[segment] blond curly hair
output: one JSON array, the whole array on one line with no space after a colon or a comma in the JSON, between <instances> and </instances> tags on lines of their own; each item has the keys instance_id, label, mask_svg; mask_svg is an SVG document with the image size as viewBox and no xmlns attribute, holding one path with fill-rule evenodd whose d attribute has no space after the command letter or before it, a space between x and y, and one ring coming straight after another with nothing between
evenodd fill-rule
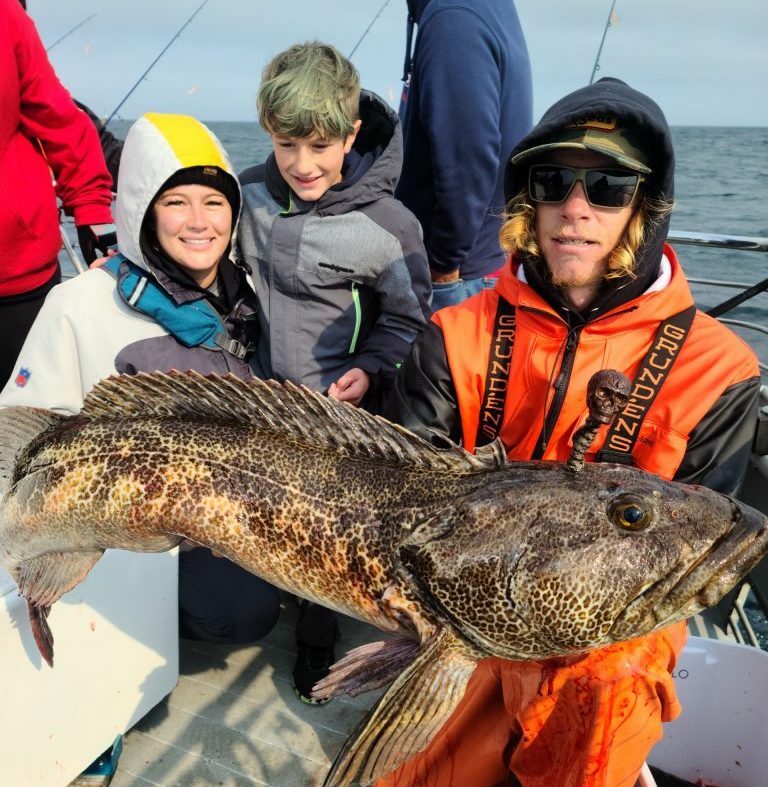
<instances>
[{"instance_id":1,"label":"blond curly hair","mask_svg":"<svg viewBox=\"0 0 768 787\"><path fill-rule=\"evenodd\" d=\"M626 277L635 278L634 270L636 255L642 244L646 234L652 227L665 219L671 212L674 205L671 201L660 199L653 199L646 195L641 198L638 207L631 218L620 242L611 252L604 276L608 280ZM505 252L524 255L535 261L542 259L535 228L535 205L531 204L527 189L523 189L509 201L503 217L503 224L499 234L500 243Z\"/></svg>"}]
</instances>

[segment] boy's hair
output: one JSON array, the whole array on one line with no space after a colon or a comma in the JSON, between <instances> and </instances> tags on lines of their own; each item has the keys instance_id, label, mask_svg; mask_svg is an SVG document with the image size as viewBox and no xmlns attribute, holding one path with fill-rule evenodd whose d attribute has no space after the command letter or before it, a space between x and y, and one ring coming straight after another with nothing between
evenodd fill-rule
<instances>
[{"instance_id":1,"label":"boy's hair","mask_svg":"<svg viewBox=\"0 0 768 787\"><path fill-rule=\"evenodd\" d=\"M358 74L353 64L332 46L315 41L292 46L272 59L264 70L258 96L259 123L268 133L295 138L304 138L316 133L325 140L344 138L354 131L354 122L359 118L360 83Z\"/></svg>"},{"instance_id":2,"label":"boy's hair","mask_svg":"<svg viewBox=\"0 0 768 787\"><path fill-rule=\"evenodd\" d=\"M655 223L659 223L671 213L674 205L669 201L654 199L644 194L619 243L611 252L604 278L609 280L626 276L636 278L634 270L635 256L643 241L646 233ZM527 188L520 191L509 203L503 217L504 221L499 236L500 244L506 252L524 254L538 263L542 258L535 229L535 207L531 204Z\"/></svg>"}]
</instances>

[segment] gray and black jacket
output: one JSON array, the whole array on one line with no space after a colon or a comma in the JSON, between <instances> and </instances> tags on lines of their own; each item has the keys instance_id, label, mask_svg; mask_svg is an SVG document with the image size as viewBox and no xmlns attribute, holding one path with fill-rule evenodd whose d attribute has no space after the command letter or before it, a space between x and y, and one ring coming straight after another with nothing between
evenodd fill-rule
<instances>
[{"instance_id":1,"label":"gray and black jacket","mask_svg":"<svg viewBox=\"0 0 768 787\"><path fill-rule=\"evenodd\" d=\"M315 202L301 202L283 180L272 155L265 163L242 172L243 209L238 236L240 257L250 267L260 305L260 339L251 366L256 376L294 381L322 391L353 366L365 370L377 383L385 383L408 353L412 343L429 319L431 286L420 227L414 216L393 196L402 161L402 138L397 115L377 95L363 90L360 105L361 128L342 174L345 178Z\"/></svg>"}]
</instances>

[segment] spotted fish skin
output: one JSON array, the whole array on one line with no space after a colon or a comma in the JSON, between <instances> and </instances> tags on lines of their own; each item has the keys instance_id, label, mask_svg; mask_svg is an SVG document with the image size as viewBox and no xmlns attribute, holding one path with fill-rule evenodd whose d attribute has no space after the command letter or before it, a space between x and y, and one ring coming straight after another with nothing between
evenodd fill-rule
<instances>
[{"instance_id":1,"label":"spotted fish skin","mask_svg":"<svg viewBox=\"0 0 768 787\"><path fill-rule=\"evenodd\" d=\"M414 473L409 467L346 456L328 448L278 440L266 431L225 424L152 419L123 418L106 421L69 421L51 432L19 462L17 479L5 505L5 562L13 566L36 552L117 548L151 551L168 549L183 537L209 547L279 586L389 630L402 626L382 610L380 599L393 578L391 558L402 533L452 499L476 488L483 480L475 474L458 475L438 471Z\"/></svg>"},{"instance_id":2,"label":"spotted fish skin","mask_svg":"<svg viewBox=\"0 0 768 787\"><path fill-rule=\"evenodd\" d=\"M484 483L484 472L504 462L498 454L480 460L458 449L438 450L393 425L299 387L224 377L208 380L194 372L116 377L95 387L78 416L64 417L23 408L0 410L0 556L31 605L47 607L82 579L107 547L156 552L169 549L185 538L210 548L279 586L379 626L418 639L432 624L429 612L396 590L391 556L402 535L417 522Z\"/></svg>"},{"instance_id":3,"label":"spotted fish skin","mask_svg":"<svg viewBox=\"0 0 768 787\"><path fill-rule=\"evenodd\" d=\"M710 490L674 484L632 468L590 463L577 473L556 462L508 462L496 451L477 458L456 447L440 450L388 422L292 385L174 373L115 377L94 388L79 416L25 415L24 408L0 411L0 421L19 433L0 454L0 479L6 479L0 514L0 556L32 602L48 606L75 581L61 567L54 576L44 556L87 555L92 564L106 547L162 552L185 538L210 548L281 587L388 630L397 630L419 639L434 626L448 626L471 650L511 658L544 658L572 653L641 634L699 609L766 547L765 517ZM648 518L643 527L616 526L615 508L632 505ZM686 600L677 588L673 606L660 590L686 584L692 566L703 581ZM77 582L84 564L72 557Z\"/></svg>"},{"instance_id":4,"label":"spotted fish skin","mask_svg":"<svg viewBox=\"0 0 768 787\"><path fill-rule=\"evenodd\" d=\"M762 514L710 490L668 482L634 468L589 463L577 472L551 461L507 463L497 443L472 456L456 446L437 447L384 420L290 384L184 373L114 377L95 386L79 415L67 418L24 408L0 409L0 556L28 603L33 633L44 658L52 664L54 642L47 621L50 605L84 578L106 548L165 551L185 538L209 547L276 585L400 635L398 639L357 649L341 659L315 691L322 697L392 684L341 751L326 781L327 787L370 784L425 747L456 706L478 660L489 655L515 659L538 659L573 654L645 634L718 602L768 551L768 520Z\"/></svg>"}]
</instances>

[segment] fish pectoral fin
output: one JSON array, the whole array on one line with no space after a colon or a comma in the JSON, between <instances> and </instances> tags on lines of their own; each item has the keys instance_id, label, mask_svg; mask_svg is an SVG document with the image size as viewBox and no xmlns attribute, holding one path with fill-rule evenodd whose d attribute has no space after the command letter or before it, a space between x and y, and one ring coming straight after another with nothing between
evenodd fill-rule
<instances>
[{"instance_id":1,"label":"fish pectoral fin","mask_svg":"<svg viewBox=\"0 0 768 787\"><path fill-rule=\"evenodd\" d=\"M77 552L50 552L31 558L20 563L14 573L20 594L27 600L29 617L34 639L43 658L52 668L53 664L53 636L47 621L51 605L65 593L81 582L102 555L103 549Z\"/></svg>"},{"instance_id":2,"label":"fish pectoral fin","mask_svg":"<svg viewBox=\"0 0 768 787\"><path fill-rule=\"evenodd\" d=\"M28 602L28 613L33 636L42 657L50 667L53 667L53 636L47 622L47 618L50 611L50 606L34 605Z\"/></svg>"},{"instance_id":3,"label":"fish pectoral fin","mask_svg":"<svg viewBox=\"0 0 768 787\"><path fill-rule=\"evenodd\" d=\"M364 645L352 650L331 666L329 675L318 683L313 689L312 696L318 699L326 699L344 694L353 696L390 684L416 657L419 650L419 642L410 639L399 638L387 641L380 641Z\"/></svg>"},{"instance_id":4,"label":"fish pectoral fin","mask_svg":"<svg viewBox=\"0 0 768 787\"><path fill-rule=\"evenodd\" d=\"M48 552L26 560L20 563L15 573L19 592L31 605L49 607L65 593L73 588L83 580L93 566L103 554L104 550L62 552Z\"/></svg>"},{"instance_id":5,"label":"fish pectoral fin","mask_svg":"<svg viewBox=\"0 0 768 787\"><path fill-rule=\"evenodd\" d=\"M369 785L394 770L402 763L425 749L460 701L476 663L460 640L446 630L440 630L422 646L413 662L396 680L348 739L335 761L323 787L345 787L352 784Z\"/></svg>"}]
</instances>

